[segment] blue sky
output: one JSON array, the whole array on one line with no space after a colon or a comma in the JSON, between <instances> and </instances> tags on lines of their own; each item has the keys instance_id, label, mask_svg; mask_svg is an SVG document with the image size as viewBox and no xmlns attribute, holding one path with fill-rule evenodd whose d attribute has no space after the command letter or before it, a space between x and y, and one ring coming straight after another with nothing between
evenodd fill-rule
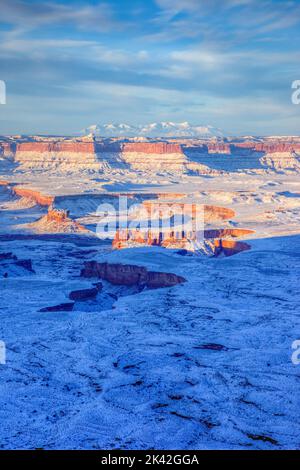
<instances>
[{"instance_id":1,"label":"blue sky","mask_svg":"<svg viewBox=\"0 0 300 470\"><path fill-rule=\"evenodd\" d=\"M300 78L300 0L122 0L100 1L0 0L0 79L7 83L7 105L0 105L0 133L42 133L75 134L91 124L114 121L134 124L165 120L180 121L187 120L195 124L209 124L220 128L229 134L299 134L300 107L291 103L291 83Z\"/></svg>"}]
</instances>

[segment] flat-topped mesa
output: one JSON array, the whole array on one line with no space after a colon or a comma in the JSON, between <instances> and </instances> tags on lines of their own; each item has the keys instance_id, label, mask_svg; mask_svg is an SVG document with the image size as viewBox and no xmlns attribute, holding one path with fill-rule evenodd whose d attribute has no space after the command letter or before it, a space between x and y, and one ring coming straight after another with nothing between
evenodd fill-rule
<instances>
[{"instance_id":1,"label":"flat-topped mesa","mask_svg":"<svg viewBox=\"0 0 300 470\"><path fill-rule=\"evenodd\" d=\"M117 264L104 262L103 264L96 261L88 261L84 263L84 267L81 272L81 276L89 278L96 277L107 281L115 285L146 287L150 289L170 287L186 282L186 279L173 273L148 271L146 267L134 265Z\"/></svg>"},{"instance_id":2,"label":"flat-topped mesa","mask_svg":"<svg viewBox=\"0 0 300 470\"><path fill-rule=\"evenodd\" d=\"M60 141L56 142L50 141L44 142L33 141L35 142L24 142L17 145L15 160L23 166L30 168L36 168L41 167L45 169L58 165L63 169L65 166L68 170L73 166L74 170L83 168L99 170L101 168L101 164L97 158L96 147L94 142L76 141Z\"/></svg>"},{"instance_id":3,"label":"flat-topped mesa","mask_svg":"<svg viewBox=\"0 0 300 470\"><path fill-rule=\"evenodd\" d=\"M131 153L138 152L136 153L155 154L160 154L158 155L167 154L183 154L181 145L172 143L161 142L153 143L146 143L132 142L130 143L123 143L121 146L121 151L125 153Z\"/></svg>"},{"instance_id":4,"label":"flat-topped mesa","mask_svg":"<svg viewBox=\"0 0 300 470\"><path fill-rule=\"evenodd\" d=\"M290 142L292 143L286 142L255 142L247 141L245 142L238 142L231 145L232 149L248 149L257 152L266 153L264 154L275 153L300 152L300 143Z\"/></svg>"},{"instance_id":5,"label":"flat-topped mesa","mask_svg":"<svg viewBox=\"0 0 300 470\"><path fill-rule=\"evenodd\" d=\"M95 144L92 142L25 142L17 144L17 153L22 152L54 153L60 152L83 153L95 153Z\"/></svg>"},{"instance_id":6,"label":"flat-topped mesa","mask_svg":"<svg viewBox=\"0 0 300 470\"><path fill-rule=\"evenodd\" d=\"M125 143L121 144L121 157L126 164L130 165L131 168L136 170L169 171L180 171L184 172L187 170L188 160L184 154L181 145L177 144L163 142L149 143L151 142L143 143L138 142L136 143L133 142L129 143Z\"/></svg>"}]
</instances>

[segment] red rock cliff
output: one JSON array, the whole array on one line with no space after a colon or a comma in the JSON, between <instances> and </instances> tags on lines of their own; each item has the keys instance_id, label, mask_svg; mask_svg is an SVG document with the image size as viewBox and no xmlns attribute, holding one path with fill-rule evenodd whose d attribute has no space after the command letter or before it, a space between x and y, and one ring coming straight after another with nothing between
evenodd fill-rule
<instances>
[{"instance_id":1,"label":"red rock cliff","mask_svg":"<svg viewBox=\"0 0 300 470\"><path fill-rule=\"evenodd\" d=\"M237 143L233 144L233 148L237 148L247 149L258 152L268 153L295 152L300 152L300 144L294 143L281 142L277 142L273 141L274 142L245 142Z\"/></svg>"},{"instance_id":2,"label":"red rock cliff","mask_svg":"<svg viewBox=\"0 0 300 470\"><path fill-rule=\"evenodd\" d=\"M34 201L38 204L42 206L49 206L53 204L54 202L54 197L46 195L44 195L38 191L33 190L19 187L13 187L13 192L18 196L30 199Z\"/></svg>"},{"instance_id":3,"label":"red rock cliff","mask_svg":"<svg viewBox=\"0 0 300 470\"><path fill-rule=\"evenodd\" d=\"M172 273L156 272L148 271L145 267L133 265L114 264L106 263L99 263L96 261L85 262L83 270L81 272L81 276L89 278L96 277L103 279L113 284L131 286L135 285L140 286L145 286L149 288L154 288L171 287L187 281L182 277Z\"/></svg>"},{"instance_id":4,"label":"red rock cliff","mask_svg":"<svg viewBox=\"0 0 300 470\"><path fill-rule=\"evenodd\" d=\"M163 154L182 153L182 147L178 144L172 144L161 142L156 143L125 143L121 145L121 151L130 153L131 152L135 152L153 154Z\"/></svg>"},{"instance_id":5,"label":"red rock cliff","mask_svg":"<svg viewBox=\"0 0 300 470\"><path fill-rule=\"evenodd\" d=\"M19 143L17 146L17 152L34 152L41 153L62 152L85 153L95 153L95 146L93 142L26 142L24 143Z\"/></svg>"}]
</instances>

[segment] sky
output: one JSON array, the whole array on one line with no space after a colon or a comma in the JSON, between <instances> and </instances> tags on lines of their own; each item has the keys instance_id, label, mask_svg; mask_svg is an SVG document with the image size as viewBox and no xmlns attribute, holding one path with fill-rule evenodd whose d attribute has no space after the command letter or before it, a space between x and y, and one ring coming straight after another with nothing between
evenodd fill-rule
<instances>
[{"instance_id":1,"label":"sky","mask_svg":"<svg viewBox=\"0 0 300 470\"><path fill-rule=\"evenodd\" d=\"M300 134L300 105L291 104L292 82L300 79L300 0L118 0L102 1L0 0L0 79L6 82L7 103L0 106L0 134L77 134L84 128L96 123L123 122L135 125L159 121L188 121L194 124L216 126L228 135L291 135Z\"/></svg>"}]
</instances>

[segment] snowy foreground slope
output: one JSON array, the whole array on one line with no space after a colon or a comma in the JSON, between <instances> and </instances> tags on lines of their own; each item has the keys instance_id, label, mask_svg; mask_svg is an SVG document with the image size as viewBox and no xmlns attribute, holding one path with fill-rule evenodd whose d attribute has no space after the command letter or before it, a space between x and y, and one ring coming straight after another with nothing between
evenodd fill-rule
<instances>
[{"instance_id":1,"label":"snowy foreground slope","mask_svg":"<svg viewBox=\"0 0 300 470\"><path fill-rule=\"evenodd\" d=\"M121 262L136 262L157 270L168 270L185 276L189 282L173 288L136 293L126 292L110 305L104 297L94 302L78 304L74 312L38 313L42 307L67 300L68 293L73 289L90 285L89 281L78 278L84 259L120 260L120 252L110 253L108 247L81 247L65 243L29 241L0 242L0 251L11 250L19 257L31 257L36 274L18 273L1 281L1 313L0 336L7 343L7 366L1 366L0 401L1 448L73 448L77 449L118 448L126 449L169 448L229 448L270 449L299 448L299 371L291 361L291 344L300 332L299 304L300 236L256 240L251 251L229 258L184 257L160 248L121 251Z\"/></svg>"}]
</instances>

